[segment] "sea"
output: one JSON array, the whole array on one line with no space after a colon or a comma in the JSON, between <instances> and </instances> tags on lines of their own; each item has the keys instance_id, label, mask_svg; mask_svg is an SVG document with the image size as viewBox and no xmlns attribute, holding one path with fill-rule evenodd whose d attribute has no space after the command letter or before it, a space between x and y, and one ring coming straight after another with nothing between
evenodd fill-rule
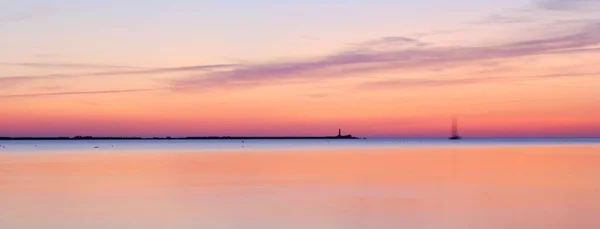
<instances>
[{"instance_id":1,"label":"sea","mask_svg":"<svg viewBox=\"0 0 600 229\"><path fill-rule=\"evenodd\" d=\"M600 138L467 138L456 141L440 138L368 138L364 139L235 140L16 140L0 141L0 228L324 228L540 228L600 228L600 157Z\"/></svg>"}]
</instances>

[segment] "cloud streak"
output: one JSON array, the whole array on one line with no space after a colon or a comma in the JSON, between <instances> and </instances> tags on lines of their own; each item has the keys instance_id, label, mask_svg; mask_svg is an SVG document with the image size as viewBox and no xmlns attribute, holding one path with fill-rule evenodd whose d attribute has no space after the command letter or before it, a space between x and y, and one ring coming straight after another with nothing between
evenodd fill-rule
<instances>
[{"instance_id":1,"label":"cloud streak","mask_svg":"<svg viewBox=\"0 0 600 229\"><path fill-rule=\"evenodd\" d=\"M27 82L36 80L57 79L63 78L86 77L108 76L129 75L159 74L174 73L186 72L205 71L211 71L219 69L225 69L234 67L239 65L231 64L219 64L217 65L204 65L188 66L169 68L158 68L139 70L131 70L111 71L97 72L85 74L58 74L40 75L20 76L0 77L0 88L7 87L17 84L22 84Z\"/></svg>"},{"instance_id":2,"label":"cloud streak","mask_svg":"<svg viewBox=\"0 0 600 229\"><path fill-rule=\"evenodd\" d=\"M230 68L239 66L235 64L217 64L215 65L203 65L189 66L169 68L158 68L145 70L127 71L102 72L87 74L81 76L98 76L119 75L129 75L150 74L173 73L183 72L202 71L210 71L214 70Z\"/></svg>"},{"instance_id":3,"label":"cloud streak","mask_svg":"<svg viewBox=\"0 0 600 229\"><path fill-rule=\"evenodd\" d=\"M428 45L428 44L416 39L405 37L391 36L389 37L385 37L373 40L362 42L355 45L360 49L370 49L380 47L391 48L407 46L424 46Z\"/></svg>"},{"instance_id":4,"label":"cloud streak","mask_svg":"<svg viewBox=\"0 0 600 229\"><path fill-rule=\"evenodd\" d=\"M65 63L0 63L0 65L19 66L25 67L40 68L66 68L89 69L117 69L121 68L130 69L143 69L139 67L138 67L115 65L88 64Z\"/></svg>"},{"instance_id":5,"label":"cloud streak","mask_svg":"<svg viewBox=\"0 0 600 229\"><path fill-rule=\"evenodd\" d=\"M591 46L600 45L600 23L591 23L579 32L568 35L546 38L534 39L494 46L472 47L414 47L386 50L346 51L311 60L261 64L241 66L227 71L214 72L177 79L171 82L173 87L183 89L203 89L212 87L235 86L253 86L280 82L301 81L335 77L349 77L357 73L394 69L405 69L419 67L429 67L442 64L447 65L468 63L473 61L504 59L526 56L557 53L577 49L584 49ZM380 39L377 44L385 43L386 39ZM392 38L391 43L398 42Z\"/></svg>"},{"instance_id":6,"label":"cloud streak","mask_svg":"<svg viewBox=\"0 0 600 229\"><path fill-rule=\"evenodd\" d=\"M0 77L0 88L6 88L15 85L24 83L28 81L42 79L50 79L65 78L70 76L71 75L59 74L49 74L51 75L37 76L18 76L4 77Z\"/></svg>"},{"instance_id":7,"label":"cloud streak","mask_svg":"<svg viewBox=\"0 0 600 229\"><path fill-rule=\"evenodd\" d=\"M600 0L541 0L536 2L535 6L541 9L547 10L558 11L579 11L600 10Z\"/></svg>"},{"instance_id":8,"label":"cloud streak","mask_svg":"<svg viewBox=\"0 0 600 229\"><path fill-rule=\"evenodd\" d=\"M576 77L600 75L600 72L590 72L588 73L576 73L554 74L539 75L517 76L492 77L474 78L450 79L394 79L363 83L357 86L360 89L378 89L395 88L418 87L423 87L457 85L464 85L493 82L496 83L500 83L513 84L515 81L533 79L543 79L567 77ZM532 85L535 86L548 86L553 87L556 85ZM526 83L521 85L527 85Z\"/></svg>"},{"instance_id":9,"label":"cloud streak","mask_svg":"<svg viewBox=\"0 0 600 229\"><path fill-rule=\"evenodd\" d=\"M110 90L88 91L69 91L65 92L47 93L40 93L22 94L4 95L0 95L0 99L17 98L40 97L54 96L69 95L79 95L102 94L111 94L126 93L141 92L154 91L165 90L163 89L157 88L159 89L140 89L118 90Z\"/></svg>"},{"instance_id":10,"label":"cloud streak","mask_svg":"<svg viewBox=\"0 0 600 229\"><path fill-rule=\"evenodd\" d=\"M524 23L532 22L536 21L532 18L524 16L510 16L497 14L493 14L486 17L481 20L473 22L473 24L479 25L500 24L507 24Z\"/></svg>"},{"instance_id":11,"label":"cloud streak","mask_svg":"<svg viewBox=\"0 0 600 229\"><path fill-rule=\"evenodd\" d=\"M69 63L0 63L0 65L15 66L29 67L38 68L64 68L87 69L141 69L143 68L130 66L108 65L89 64Z\"/></svg>"},{"instance_id":12,"label":"cloud streak","mask_svg":"<svg viewBox=\"0 0 600 229\"><path fill-rule=\"evenodd\" d=\"M474 78L452 79L439 80L433 79L396 79L381 81L363 83L358 86L359 89L375 89L394 88L411 87L436 86L459 85L463 85L494 81L496 81L503 78L497 77L491 77L487 78Z\"/></svg>"},{"instance_id":13,"label":"cloud streak","mask_svg":"<svg viewBox=\"0 0 600 229\"><path fill-rule=\"evenodd\" d=\"M12 12L5 12L0 17L0 25L14 22L18 22L32 19L37 18L43 18L55 13L59 10L56 5L48 4L37 4L31 7L19 10L16 10ZM8 5L3 3L3 7L7 10L11 8ZM4 9L0 9L1 10L6 10Z\"/></svg>"}]
</instances>

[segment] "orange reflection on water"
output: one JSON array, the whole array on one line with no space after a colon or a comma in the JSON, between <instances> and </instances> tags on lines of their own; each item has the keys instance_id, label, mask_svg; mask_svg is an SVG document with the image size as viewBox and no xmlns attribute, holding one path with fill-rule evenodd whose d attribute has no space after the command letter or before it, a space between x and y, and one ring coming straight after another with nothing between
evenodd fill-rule
<instances>
[{"instance_id":1,"label":"orange reflection on water","mask_svg":"<svg viewBox=\"0 0 600 229\"><path fill-rule=\"evenodd\" d=\"M267 152L169 153L0 155L0 228L42 227L47 228L80 227L207 228L600 228L600 219L594 217L600 213L600 146L535 146L436 148L418 148L355 150L320 150Z\"/></svg>"}]
</instances>

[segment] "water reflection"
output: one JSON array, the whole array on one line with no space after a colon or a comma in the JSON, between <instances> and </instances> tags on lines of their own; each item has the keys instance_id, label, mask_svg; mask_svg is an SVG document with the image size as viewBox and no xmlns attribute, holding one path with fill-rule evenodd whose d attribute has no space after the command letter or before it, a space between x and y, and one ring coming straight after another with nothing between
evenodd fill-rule
<instances>
[{"instance_id":1,"label":"water reflection","mask_svg":"<svg viewBox=\"0 0 600 229\"><path fill-rule=\"evenodd\" d=\"M0 154L0 228L292 228L600 228L600 219L594 216L600 214L600 154L600 146L590 145L494 147L484 146L463 148L453 147L414 148L310 149L280 152L270 151L250 153L240 151L188 153L159 152L130 154L108 153L86 154L75 153L55 154Z\"/></svg>"}]
</instances>

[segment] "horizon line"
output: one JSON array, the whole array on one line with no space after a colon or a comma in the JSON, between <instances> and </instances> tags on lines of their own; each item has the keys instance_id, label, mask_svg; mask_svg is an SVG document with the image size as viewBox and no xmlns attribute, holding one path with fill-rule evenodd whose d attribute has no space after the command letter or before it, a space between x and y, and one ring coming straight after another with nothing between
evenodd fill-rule
<instances>
[{"instance_id":1,"label":"horizon line","mask_svg":"<svg viewBox=\"0 0 600 229\"><path fill-rule=\"evenodd\" d=\"M98 139L175 139L197 139L220 138L224 139L231 138L274 138L272 139L281 138L356 138L360 139L367 138L380 138L415 139L430 139L447 138L447 136L364 136L358 137L350 134L348 135L334 135L328 136L306 135L278 135L270 136L248 135L247 136L241 135L216 135L194 136L177 136L179 135L171 136L167 135L159 136L93 136L89 135L65 136L6 136L0 135L0 140L34 139L70 139L75 140ZM600 138L600 136L466 136L467 139L544 139L553 139L560 138L564 139L569 138Z\"/></svg>"}]
</instances>

